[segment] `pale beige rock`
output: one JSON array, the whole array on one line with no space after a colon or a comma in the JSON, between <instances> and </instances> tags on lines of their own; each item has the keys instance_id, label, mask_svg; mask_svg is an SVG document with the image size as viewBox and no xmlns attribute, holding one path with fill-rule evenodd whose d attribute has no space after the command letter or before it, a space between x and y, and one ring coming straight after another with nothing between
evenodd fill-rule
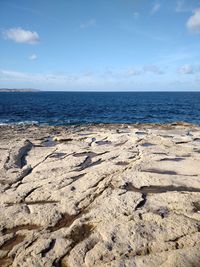
<instances>
[{"instance_id":1,"label":"pale beige rock","mask_svg":"<svg viewBox=\"0 0 200 267\"><path fill-rule=\"evenodd\" d=\"M165 267L200 266L200 127L184 123L170 125L110 125L67 127L7 126L0 126L0 259L0 266L27 267L58 267L94 267L122 267L151 267L160 266Z\"/></svg>"}]
</instances>

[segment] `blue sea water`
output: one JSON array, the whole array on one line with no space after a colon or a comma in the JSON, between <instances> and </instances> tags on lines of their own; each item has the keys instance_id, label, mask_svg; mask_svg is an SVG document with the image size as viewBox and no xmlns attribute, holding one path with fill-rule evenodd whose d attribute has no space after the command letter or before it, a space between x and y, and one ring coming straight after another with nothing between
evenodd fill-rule
<instances>
[{"instance_id":1,"label":"blue sea water","mask_svg":"<svg viewBox=\"0 0 200 267\"><path fill-rule=\"evenodd\" d=\"M96 123L169 123L178 121L182 121L200 124L200 92L112 92L48 92L26 93L2 93L0 95L0 124L17 124L21 123L28 124L36 123L38 124L61 125Z\"/></svg>"}]
</instances>

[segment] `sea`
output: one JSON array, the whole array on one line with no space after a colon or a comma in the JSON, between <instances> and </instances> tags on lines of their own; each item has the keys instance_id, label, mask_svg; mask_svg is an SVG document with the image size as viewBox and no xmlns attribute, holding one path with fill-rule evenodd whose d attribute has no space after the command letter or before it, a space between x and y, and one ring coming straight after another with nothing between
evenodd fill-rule
<instances>
[{"instance_id":1,"label":"sea","mask_svg":"<svg viewBox=\"0 0 200 267\"><path fill-rule=\"evenodd\" d=\"M9 124L27 124L50 125L72 125L110 123L114 124L123 123L158 123L163 124L183 121L191 123L200 124L200 92L32 92L10 92L6 93L0 92L0 125Z\"/></svg>"}]
</instances>

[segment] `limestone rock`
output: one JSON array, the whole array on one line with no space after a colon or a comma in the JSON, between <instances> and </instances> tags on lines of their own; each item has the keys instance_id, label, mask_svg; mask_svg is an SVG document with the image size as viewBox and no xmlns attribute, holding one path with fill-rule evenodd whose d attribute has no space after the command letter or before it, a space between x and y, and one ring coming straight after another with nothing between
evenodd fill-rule
<instances>
[{"instance_id":1,"label":"limestone rock","mask_svg":"<svg viewBox=\"0 0 200 267\"><path fill-rule=\"evenodd\" d=\"M85 267L125 267L151 267L158 266L165 267L200 266L200 141L200 127L183 123L179 123L171 125L102 125L69 127L7 126L0 126L1 135L0 140L0 220L0 266L27 267L48 267L52 266Z\"/></svg>"}]
</instances>

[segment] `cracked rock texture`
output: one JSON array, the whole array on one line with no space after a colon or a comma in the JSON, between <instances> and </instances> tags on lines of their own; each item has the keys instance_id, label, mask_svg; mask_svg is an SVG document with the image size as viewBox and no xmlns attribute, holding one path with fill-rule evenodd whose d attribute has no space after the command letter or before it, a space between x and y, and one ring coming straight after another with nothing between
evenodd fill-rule
<instances>
[{"instance_id":1,"label":"cracked rock texture","mask_svg":"<svg viewBox=\"0 0 200 267\"><path fill-rule=\"evenodd\" d=\"M165 267L200 266L200 126L181 123L170 125L103 125L60 127L17 126L0 126L0 267L12 267L79 267L108 266L117 267L151 267L160 266Z\"/></svg>"}]
</instances>

